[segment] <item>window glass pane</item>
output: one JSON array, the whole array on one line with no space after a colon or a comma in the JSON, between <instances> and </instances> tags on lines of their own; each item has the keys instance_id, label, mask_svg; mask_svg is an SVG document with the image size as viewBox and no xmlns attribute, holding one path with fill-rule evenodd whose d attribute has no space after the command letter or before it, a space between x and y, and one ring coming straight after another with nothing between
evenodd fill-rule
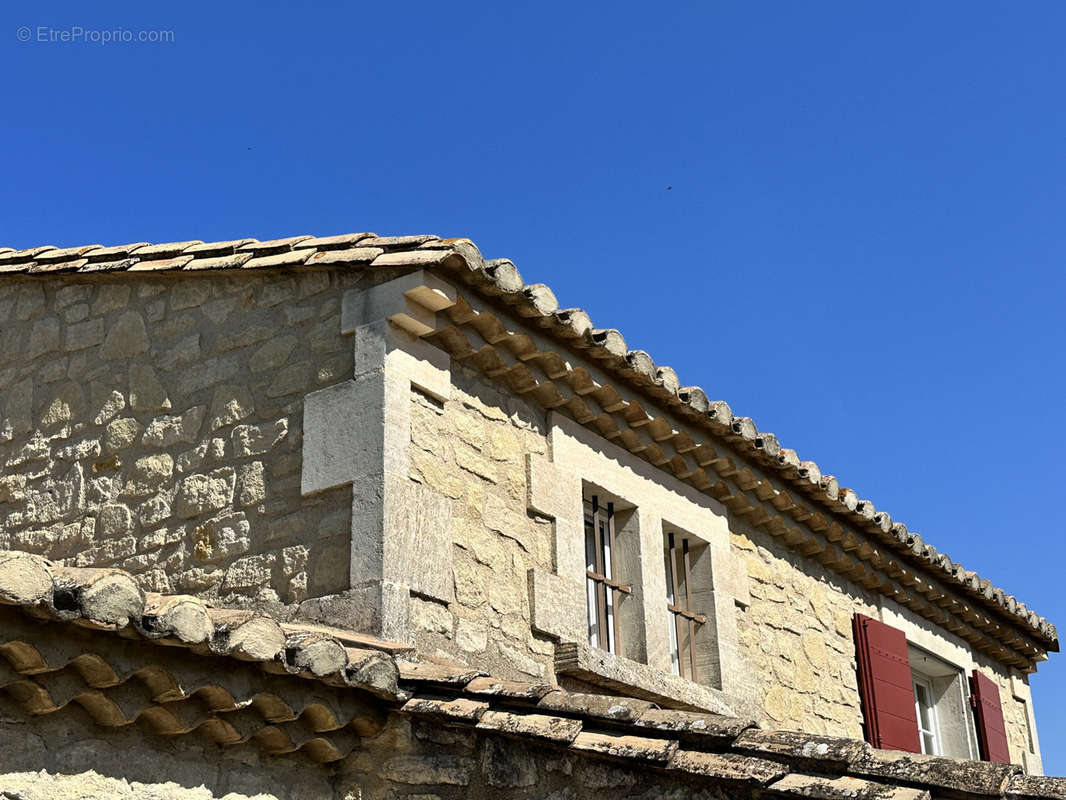
<instances>
[{"instance_id":1,"label":"window glass pane","mask_svg":"<svg viewBox=\"0 0 1066 800\"><path fill-rule=\"evenodd\" d=\"M676 675L680 675L680 670L679 655L675 615L668 611L667 615L670 645L670 650L671 672Z\"/></svg>"},{"instance_id":2,"label":"window glass pane","mask_svg":"<svg viewBox=\"0 0 1066 800\"><path fill-rule=\"evenodd\" d=\"M915 683L915 690L918 702L919 722L921 729L928 731L933 730L932 709L932 699L927 686L921 683Z\"/></svg>"},{"instance_id":3,"label":"window glass pane","mask_svg":"<svg viewBox=\"0 0 1066 800\"><path fill-rule=\"evenodd\" d=\"M670 559L669 543L664 542L664 562L666 581L667 602L670 606L675 604L675 597Z\"/></svg>"},{"instance_id":4,"label":"window glass pane","mask_svg":"<svg viewBox=\"0 0 1066 800\"><path fill-rule=\"evenodd\" d=\"M599 628L597 618L597 607L596 582L591 579L587 579L587 611L589 644L593 647L599 647Z\"/></svg>"},{"instance_id":5,"label":"window glass pane","mask_svg":"<svg viewBox=\"0 0 1066 800\"><path fill-rule=\"evenodd\" d=\"M606 595L606 635L607 645L606 650L611 653L616 653L614 617L614 592L608 588L605 593Z\"/></svg>"},{"instance_id":6,"label":"window glass pane","mask_svg":"<svg viewBox=\"0 0 1066 800\"><path fill-rule=\"evenodd\" d=\"M935 739L932 733L923 732L922 737L922 753L930 755L936 755L935 743Z\"/></svg>"},{"instance_id":7,"label":"window glass pane","mask_svg":"<svg viewBox=\"0 0 1066 800\"><path fill-rule=\"evenodd\" d=\"M586 565L587 570L591 571L595 571L595 540L593 527L591 523L585 525L585 543Z\"/></svg>"}]
</instances>

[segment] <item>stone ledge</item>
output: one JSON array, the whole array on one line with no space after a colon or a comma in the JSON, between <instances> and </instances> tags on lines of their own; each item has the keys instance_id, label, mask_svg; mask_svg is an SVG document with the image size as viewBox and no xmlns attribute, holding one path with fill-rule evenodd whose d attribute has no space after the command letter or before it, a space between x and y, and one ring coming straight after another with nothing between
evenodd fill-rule
<instances>
[{"instance_id":1,"label":"stone ledge","mask_svg":"<svg viewBox=\"0 0 1066 800\"><path fill-rule=\"evenodd\" d=\"M653 667L576 642L560 642L556 648L555 669L557 676L571 677L600 688L626 696L647 700L664 707L694 711L705 711L726 716L751 716L741 700L729 697L719 690L698 684L676 675L666 673Z\"/></svg>"}]
</instances>

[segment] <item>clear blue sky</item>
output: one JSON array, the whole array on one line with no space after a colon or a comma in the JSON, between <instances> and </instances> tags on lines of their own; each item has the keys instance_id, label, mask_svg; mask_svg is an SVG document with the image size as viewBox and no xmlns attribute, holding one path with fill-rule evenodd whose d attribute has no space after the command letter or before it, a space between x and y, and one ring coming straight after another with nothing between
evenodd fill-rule
<instances>
[{"instance_id":1,"label":"clear blue sky","mask_svg":"<svg viewBox=\"0 0 1066 800\"><path fill-rule=\"evenodd\" d=\"M621 328L631 346L641 348L799 451L968 567L979 571L1066 629L1066 602L1062 598L1064 325L1066 5L939 1L934 3L756 2L554 4L358 3L348 7L221 3L6 3L0 12L0 67L4 80L0 244L17 247L372 231L472 237L488 257L512 257L528 281L548 282L564 305L584 305L599 326ZM1066 775L1066 656L1053 655L1033 682L1046 769ZM46 40L72 29L173 30L173 42L161 44L38 41L41 26Z\"/></svg>"}]
</instances>

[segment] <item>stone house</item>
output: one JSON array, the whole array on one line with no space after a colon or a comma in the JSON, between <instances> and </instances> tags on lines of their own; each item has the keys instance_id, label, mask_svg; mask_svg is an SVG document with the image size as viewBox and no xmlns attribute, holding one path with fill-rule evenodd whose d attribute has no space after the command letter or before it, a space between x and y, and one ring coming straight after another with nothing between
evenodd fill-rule
<instances>
[{"instance_id":1,"label":"stone house","mask_svg":"<svg viewBox=\"0 0 1066 800\"><path fill-rule=\"evenodd\" d=\"M469 240L356 235L0 251L0 684L0 789L12 797L49 797L78 788L100 797L652 797L798 795L823 798L1066 797L1066 784L1043 774L1028 677L1058 644L1055 626L946 555L730 409L574 309L561 309L546 285L525 283L509 260L486 261Z\"/></svg>"}]
</instances>

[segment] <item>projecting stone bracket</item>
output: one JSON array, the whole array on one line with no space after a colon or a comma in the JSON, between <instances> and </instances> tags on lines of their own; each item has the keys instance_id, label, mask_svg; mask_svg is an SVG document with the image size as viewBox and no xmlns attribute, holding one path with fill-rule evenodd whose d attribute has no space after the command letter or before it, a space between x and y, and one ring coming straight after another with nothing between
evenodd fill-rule
<instances>
[{"instance_id":1,"label":"projecting stone bracket","mask_svg":"<svg viewBox=\"0 0 1066 800\"><path fill-rule=\"evenodd\" d=\"M341 333L354 336L353 378L307 395L304 404L302 493L307 495L351 484L352 502L349 590L341 596L308 600L300 611L319 619L399 641L409 641L407 604L411 591L446 603L453 599L450 534L451 511L446 497L409 480L410 407L412 387L443 401L451 395L450 355L418 338L436 327L435 314L455 302L454 288L424 271L416 271L365 290L348 291L342 299Z\"/></svg>"}]
</instances>

